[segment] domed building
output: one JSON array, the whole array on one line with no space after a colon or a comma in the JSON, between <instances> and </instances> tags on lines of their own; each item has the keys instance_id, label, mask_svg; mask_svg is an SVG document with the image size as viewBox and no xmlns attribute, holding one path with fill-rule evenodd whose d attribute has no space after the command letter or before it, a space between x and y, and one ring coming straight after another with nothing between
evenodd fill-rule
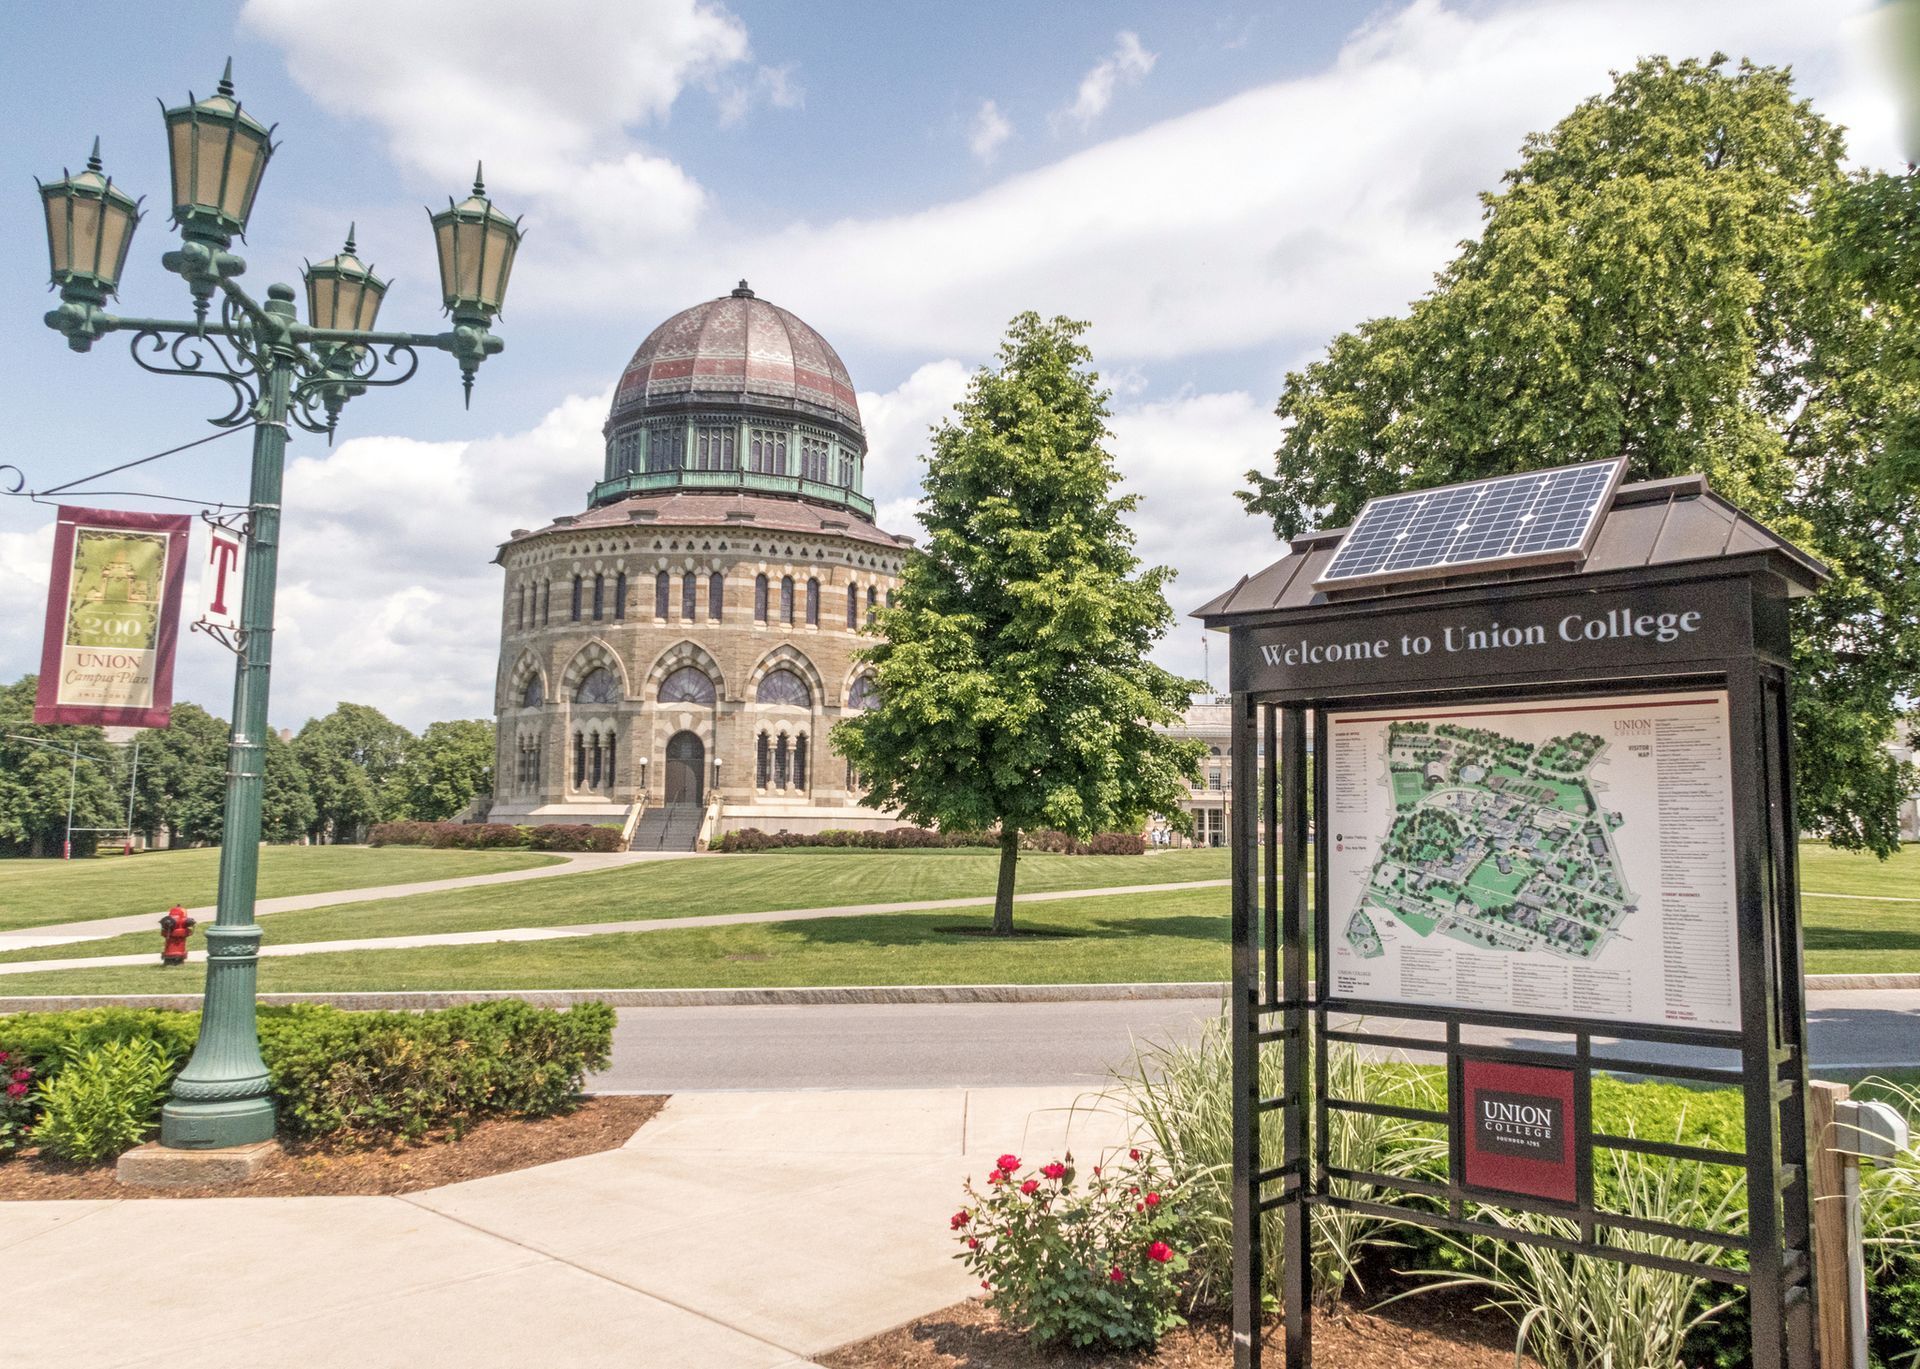
<instances>
[{"instance_id":1,"label":"domed building","mask_svg":"<svg viewBox=\"0 0 1920 1369\"><path fill-rule=\"evenodd\" d=\"M891 596L909 540L880 530L863 487L866 447L853 381L831 345L797 316L757 297L744 281L733 292L675 314L644 339L620 379L605 428L605 465L584 512L512 534L495 559L505 570L493 822L621 822L644 800L636 845L692 847L697 836L746 827L800 832L893 825L894 820L857 805L856 778L827 740L833 722L873 700L872 682L852 660L873 611Z\"/></svg>"}]
</instances>

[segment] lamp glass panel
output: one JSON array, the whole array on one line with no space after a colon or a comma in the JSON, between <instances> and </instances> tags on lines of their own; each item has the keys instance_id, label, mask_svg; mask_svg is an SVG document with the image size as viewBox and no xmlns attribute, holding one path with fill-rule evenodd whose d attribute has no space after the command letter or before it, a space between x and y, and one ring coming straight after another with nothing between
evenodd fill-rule
<instances>
[{"instance_id":1,"label":"lamp glass panel","mask_svg":"<svg viewBox=\"0 0 1920 1369\"><path fill-rule=\"evenodd\" d=\"M482 296L488 307L498 309L503 300L516 248L512 234L503 224L493 224L490 229L490 239L486 274L487 278L483 283Z\"/></svg>"},{"instance_id":2,"label":"lamp glass panel","mask_svg":"<svg viewBox=\"0 0 1920 1369\"><path fill-rule=\"evenodd\" d=\"M43 197L47 224L51 274L56 277L71 269L68 234L68 206L70 202L65 195L56 194Z\"/></svg>"},{"instance_id":3,"label":"lamp glass panel","mask_svg":"<svg viewBox=\"0 0 1920 1369\"><path fill-rule=\"evenodd\" d=\"M192 203L206 208L223 210L223 177L230 126L223 121L201 120L194 123L195 165Z\"/></svg>"},{"instance_id":4,"label":"lamp glass panel","mask_svg":"<svg viewBox=\"0 0 1920 1369\"><path fill-rule=\"evenodd\" d=\"M181 119L172 122L169 128L169 150L173 189L173 203L176 208L192 203L194 127L192 120Z\"/></svg>"},{"instance_id":5,"label":"lamp glass panel","mask_svg":"<svg viewBox=\"0 0 1920 1369\"><path fill-rule=\"evenodd\" d=\"M220 207L223 213L236 222L244 224L248 218L261 167L261 142L249 130L233 127L230 132L232 151Z\"/></svg>"},{"instance_id":6,"label":"lamp glass panel","mask_svg":"<svg viewBox=\"0 0 1920 1369\"><path fill-rule=\"evenodd\" d=\"M71 269L82 273L97 274L100 255L104 199L89 197L73 197L70 202L72 206Z\"/></svg>"},{"instance_id":7,"label":"lamp glass panel","mask_svg":"<svg viewBox=\"0 0 1920 1369\"><path fill-rule=\"evenodd\" d=\"M441 273L443 298L450 304L456 294L455 279L454 223L450 220L443 220L436 225L436 249Z\"/></svg>"},{"instance_id":8,"label":"lamp glass panel","mask_svg":"<svg viewBox=\"0 0 1920 1369\"><path fill-rule=\"evenodd\" d=\"M135 222L133 214L124 205L103 203L103 217L101 221L98 264L94 269L109 288L116 287L130 243L129 239Z\"/></svg>"},{"instance_id":9,"label":"lamp glass panel","mask_svg":"<svg viewBox=\"0 0 1920 1369\"><path fill-rule=\"evenodd\" d=\"M376 288L369 284L363 284L359 298L357 327L363 330L371 330L374 326L384 295L384 286Z\"/></svg>"},{"instance_id":10,"label":"lamp glass panel","mask_svg":"<svg viewBox=\"0 0 1920 1369\"><path fill-rule=\"evenodd\" d=\"M485 232L483 224L467 221L458 222L455 232L455 243L457 255L457 294L464 299L472 299L479 295L480 280Z\"/></svg>"}]
</instances>

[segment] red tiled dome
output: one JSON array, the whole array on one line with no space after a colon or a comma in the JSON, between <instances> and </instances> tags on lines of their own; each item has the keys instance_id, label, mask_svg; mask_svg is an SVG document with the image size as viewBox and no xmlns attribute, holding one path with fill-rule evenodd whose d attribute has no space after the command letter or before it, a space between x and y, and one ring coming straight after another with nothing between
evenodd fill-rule
<instances>
[{"instance_id":1,"label":"red tiled dome","mask_svg":"<svg viewBox=\"0 0 1920 1369\"><path fill-rule=\"evenodd\" d=\"M729 295L700 303L665 320L642 342L621 377L612 406L612 418L621 419L665 400L676 406L705 401L763 404L836 419L860 433L861 425L855 390L846 367L822 336L793 314L755 296L744 281Z\"/></svg>"}]
</instances>

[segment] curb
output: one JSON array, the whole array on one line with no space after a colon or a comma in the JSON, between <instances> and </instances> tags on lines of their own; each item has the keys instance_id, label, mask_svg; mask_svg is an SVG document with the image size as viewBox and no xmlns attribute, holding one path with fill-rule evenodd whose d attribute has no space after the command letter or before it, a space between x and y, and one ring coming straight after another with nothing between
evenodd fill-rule
<instances>
[{"instance_id":1,"label":"curb","mask_svg":"<svg viewBox=\"0 0 1920 1369\"><path fill-rule=\"evenodd\" d=\"M1089 1001L1224 999L1227 987L1224 982L1175 983L1058 984L696 989L471 990L259 994L259 1001L268 1004L320 1003L351 1010L418 1010L510 999L522 1000L534 1006L562 1008L595 1000L616 1008L902 1004L1045 1003ZM201 994L158 994L154 995L86 995L0 996L0 1013L109 1007L198 1010Z\"/></svg>"},{"instance_id":2,"label":"curb","mask_svg":"<svg viewBox=\"0 0 1920 1369\"><path fill-rule=\"evenodd\" d=\"M509 990L471 990L260 994L259 1002L270 1004L320 1003L351 1010L419 1010L518 998L534 1006L562 1008L593 1000L618 1008L731 1006L1037 1003L1097 1001L1225 999L1228 987L1224 981L1164 983L963 985L779 988ZM201 1006L201 994L87 995L0 996L0 1013L115 1007L195 1010ZM1889 974L1820 974L1805 976L1805 987L1811 991L1879 990L1920 991L1920 973Z\"/></svg>"}]
</instances>

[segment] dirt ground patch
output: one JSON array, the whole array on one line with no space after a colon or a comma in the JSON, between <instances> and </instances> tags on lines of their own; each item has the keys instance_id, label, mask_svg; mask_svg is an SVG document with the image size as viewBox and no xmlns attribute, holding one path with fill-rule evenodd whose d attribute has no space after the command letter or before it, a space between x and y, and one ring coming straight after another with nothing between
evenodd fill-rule
<instances>
[{"instance_id":1,"label":"dirt ground patch","mask_svg":"<svg viewBox=\"0 0 1920 1369\"><path fill-rule=\"evenodd\" d=\"M117 1184L112 1164L85 1166L59 1162L30 1151L0 1165L0 1200L385 1195L413 1192L617 1148L662 1109L665 1096L610 1096L590 1099L570 1114L544 1119L497 1119L480 1122L461 1137L366 1149L293 1146L246 1185L173 1188L141 1188Z\"/></svg>"},{"instance_id":2,"label":"dirt ground patch","mask_svg":"<svg viewBox=\"0 0 1920 1369\"><path fill-rule=\"evenodd\" d=\"M1204 1320L1168 1335L1154 1353L1094 1354L1068 1350L1038 1352L978 1301L967 1301L881 1335L825 1354L817 1362L828 1369L1232 1369L1233 1353L1229 1328L1223 1320ZM1315 1320L1313 1342L1315 1369L1514 1369L1513 1326L1504 1317L1475 1309L1473 1298L1438 1294L1406 1300L1378 1313L1349 1310L1340 1318L1320 1317ZM1278 1365L1283 1351L1284 1331L1277 1319L1268 1326L1264 1341L1266 1363Z\"/></svg>"}]
</instances>

